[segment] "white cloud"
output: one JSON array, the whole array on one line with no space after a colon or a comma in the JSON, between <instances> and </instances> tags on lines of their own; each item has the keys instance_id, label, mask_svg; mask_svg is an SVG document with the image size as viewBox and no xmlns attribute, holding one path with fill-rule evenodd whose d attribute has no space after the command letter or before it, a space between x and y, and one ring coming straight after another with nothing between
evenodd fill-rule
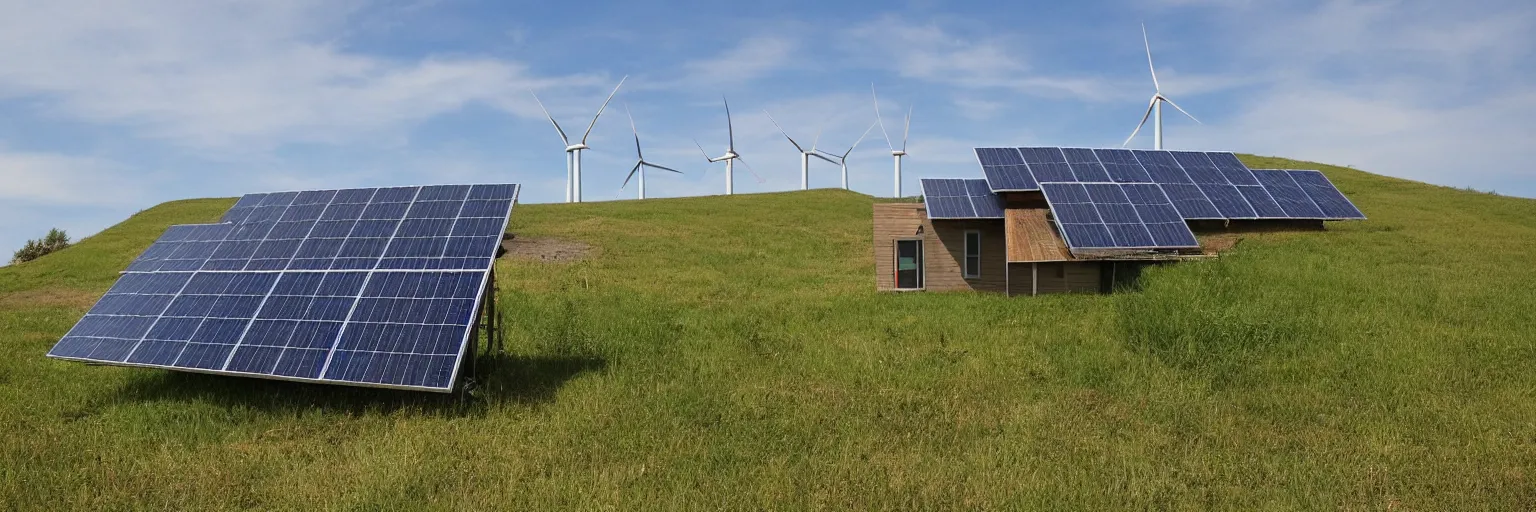
<instances>
[{"instance_id":1,"label":"white cloud","mask_svg":"<svg viewBox=\"0 0 1536 512\"><path fill-rule=\"evenodd\" d=\"M292 142L349 143L389 133L404 125L476 103L488 103L531 117L539 114L523 91L556 81L532 76L521 63L475 57L433 57L416 60L392 60L349 51L334 35L362 7L357 3L296 0L200 2L154 0L137 2L21 2L3 8L6 15L0 18L0 43L8 55L0 71L0 95L42 99L62 116L137 128L139 134L171 141L175 145L204 149L261 151Z\"/></svg>"},{"instance_id":2,"label":"white cloud","mask_svg":"<svg viewBox=\"0 0 1536 512\"><path fill-rule=\"evenodd\" d=\"M0 188L0 199L11 205L43 203L69 205L94 204L130 205L143 198L144 188L138 180L129 179L122 166L91 158L42 153L0 151L0 182L6 185Z\"/></svg>"}]
</instances>

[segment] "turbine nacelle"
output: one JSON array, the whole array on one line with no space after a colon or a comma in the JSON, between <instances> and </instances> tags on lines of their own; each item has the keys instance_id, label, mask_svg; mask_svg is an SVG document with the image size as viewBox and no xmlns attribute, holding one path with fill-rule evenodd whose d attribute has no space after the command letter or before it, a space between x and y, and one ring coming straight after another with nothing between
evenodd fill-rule
<instances>
[{"instance_id":1,"label":"turbine nacelle","mask_svg":"<svg viewBox=\"0 0 1536 512\"><path fill-rule=\"evenodd\" d=\"M581 150L590 149L590 147L583 143L568 145L565 149L566 152L572 152Z\"/></svg>"},{"instance_id":2,"label":"turbine nacelle","mask_svg":"<svg viewBox=\"0 0 1536 512\"><path fill-rule=\"evenodd\" d=\"M904 150L892 150L891 153L894 156L903 156L907 154Z\"/></svg>"}]
</instances>

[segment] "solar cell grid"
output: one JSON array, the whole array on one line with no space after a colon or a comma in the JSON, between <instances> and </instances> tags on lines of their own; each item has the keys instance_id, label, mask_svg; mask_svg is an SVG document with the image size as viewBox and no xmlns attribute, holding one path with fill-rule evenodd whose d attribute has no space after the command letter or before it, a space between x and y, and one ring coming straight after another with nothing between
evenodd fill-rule
<instances>
[{"instance_id":1,"label":"solar cell grid","mask_svg":"<svg viewBox=\"0 0 1536 512\"><path fill-rule=\"evenodd\" d=\"M1275 200L1288 217L1302 219L1320 219L1326 217L1322 211L1300 187L1289 174L1282 170L1254 170L1253 173L1264 188Z\"/></svg>"},{"instance_id":2,"label":"solar cell grid","mask_svg":"<svg viewBox=\"0 0 1536 512\"><path fill-rule=\"evenodd\" d=\"M1062 148L1063 153L1072 172L1078 182L1109 182L1113 181L1092 150L1083 148Z\"/></svg>"},{"instance_id":3,"label":"solar cell grid","mask_svg":"<svg viewBox=\"0 0 1536 512\"><path fill-rule=\"evenodd\" d=\"M1152 183L1152 178L1130 150L1114 149L1093 149L1094 154L1102 164L1113 181L1119 183Z\"/></svg>"},{"instance_id":4,"label":"solar cell grid","mask_svg":"<svg viewBox=\"0 0 1536 512\"><path fill-rule=\"evenodd\" d=\"M247 195L236 202L221 224L172 226L134 262L116 284L48 354L53 357L124 364L326 382L352 383L444 391L450 390L489 268L517 193L516 185L464 185L291 192ZM366 332L393 336L387 353L360 346ZM331 375L324 372L343 340L348 340L345 366ZM403 336L420 334L432 340L426 344ZM429 271L392 270L393 263ZM351 339L342 334L356 323Z\"/></svg>"},{"instance_id":5,"label":"solar cell grid","mask_svg":"<svg viewBox=\"0 0 1536 512\"><path fill-rule=\"evenodd\" d=\"M1365 215L1337 189L1328 178L1319 171L1311 170L1292 170L1287 173L1328 218L1343 219L1364 219Z\"/></svg>"},{"instance_id":6,"label":"solar cell grid","mask_svg":"<svg viewBox=\"0 0 1536 512\"><path fill-rule=\"evenodd\" d=\"M975 152L982 167L989 187L995 191L1016 191L1039 190L1039 185L1027 168L1017 148L976 148Z\"/></svg>"},{"instance_id":7,"label":"solar cell grid","mask_svg":"<svg viewBox=\"0 0 1536 512\"><path fill-rule=\"evenodd\" d=\"M1058 182L1073 182L1077 181L1060 148L1050 147L1026 147L1019 150L1030 172L1038 183Z\"/></svg>"},{"instance_id":8,"label":"solar cell grid","mask_svg":"<svg viewBox=\"0 0 1536 512\"><path fill-rule=\"evenodd\" d=\"M986 180L974 179L930 179L921 180L928 217L932 219L957 219L1002 218L1003 214L1001 199L988 188Z\"/></svg>"}]
</instances>

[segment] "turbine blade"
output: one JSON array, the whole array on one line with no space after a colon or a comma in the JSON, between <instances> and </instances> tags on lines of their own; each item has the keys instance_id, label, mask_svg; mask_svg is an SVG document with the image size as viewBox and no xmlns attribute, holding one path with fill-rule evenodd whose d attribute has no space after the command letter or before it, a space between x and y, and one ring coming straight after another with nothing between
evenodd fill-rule
<instances>
[{"instance_id":1,"label":"turbine blade","mask_svg":"<svg viewBox=\"0 0 1536 512\"><path fill-rule=\"evenodd\" d=\"M1153 110L1153 106L1150 104L1141 121L1131 135L1122 143L1122 147L1124 147L1139 133L1139 129L1145 125Z\"/></svg>"},{"instance_id":2,"label":"turbine blade","mask_svg":"<svg viewBox=\"0 0 1536 512\"><path fill-rule=\"evenodd\" d=\"M823 132L826 126L834 117L830 116L819 126L817 134L815 139L813 142L812 151L814 152L819 144L819 139Z\"/></svg>"},{"instance_id":3,"label":"turbine blade","mask_svg":"<svg viewBox=\"0 0 1536 512\"><path fill-rule=\"evenodd\" d=\"M728 127L728 150L734 151L734 143L733 126L730 113L728 102L724 96L721 96L725 106L725 111L727 115Z\"/></svg>"},{"instance_id":4,"label":"turbine blade","mask_svg":"<svg viewBox=\"0 0 1536 512\"><path fill-rule=\"evenodd\" d=\"M632 169L621 186L621 189L626 188L627 184L634 175L638 172L644 162L642 161L636 164Z\"/></svg>"},{"instance_id":5,"label":"turbine blade","mask_svg":"<svg viewBox=\"0 0 1536 512\"><path fill-rule=\"evenodd\" d=\"M802 152L804 152L803 148L787 134L783 128L778 124L768 111L764 110L765 115L767 115L770 119L770 120L792 144L795 147Z\"/></svg>"},{"instance_id":6,"label":"turbine blade","mask_svg":"<svg viewBox=\"0 0 1536 512\"><path fill-rule=\"evenodd\" d=\"M1196 122L1203 125L1199 120L1180 107L1170 99L1166 97L1162 97L1164 101L1165 101L1171 105L1179 111L1189 117Z\"/></svg>"},{"instance_id":7,"label":"turbine blade","mask_svg":"<svg viewBox=\"0 0 1536 512\"><path fill-rule=\"evenodd\" d=\"M907 144L908 136L910 132L910 123L912 115L912 111L913 105L909 104L909 111L906 120L906 124L903 135L903 144L902 151L905 151Z\"/></svg>"},{"instance_id":8,"label":"turbine blade","mask_svg":"<svg viewBox=\"0 0 1536 512\"><path fill-rule=\"evenodd\" d=\"M707 153L697 141L696 139L693 139L696 145L700 150L702 155L705 156L707 161L711 163L717 161L711 157L709 157Z\"/></svg>"},{"instance_id":9,"label":"turbine blade","mask_svg":"<svg viewBox=\"0 0 1536 512\"><path fill-rule=\"evenodd\" d=\"M880 108L878 104L878 96L875 90L875 84L871 84L872 95L874 99L874 104L877 116L877 122L880 126L883 134L891 150L895 150L894 146L891 142L888 133L885 128L881 117Z\"/></svg>"},{"instance_id":10,"label":"turbine blade","mask_svg":"<svg viewBox=\"0 0 1536 512\"><path fill-rule=\"evenodd\" d=\"M626 116L628 117L634 136L637 153L637 157L643 160L643 155L641 152L641 147L637 129L636 129L632 114L626 102L625 103Z\"/></svg>"},{"instance_id":11,"label":"turbine blade","mask_svg":"<svg viewBox=\"0 0 1536 512\"><path fill-rule=\"evenodd\" d=\"M758 183L765 183L764 179L756 173L752 166L739 156L734 158L744 164Z\"/></svg>"},{"instance_id":12,"label":"turbine blade","mask_svg":"<svg viewBox=\"0 0 1536 512\"><path fill-rule=\"evenodd\" d=\"M877 123L872 123L861 136L849 149L842 157L842 160L846 161L847 156L862 142L878 123L878 120Z\"/></svg>"},{"instance_id":13,"label":"turbine blade","mask_svg":"<svg viewBox=\"0 0 1536 512\"><path fill-rule=\"evenodd\" d=\"M680 174L684 174L682 172L671 168L659 165L646 162L642 160L640 164L648 167L672 172Z\"/></svg>"},{"instance_id":14,"label":"turbine blade","mask_svg":"<svg viewBox=\"0 0 1536 512\"><path fill-rule=\"evenodd\" d=\"M1155 91L1160 91L1160 87L1155 72L1155 67L1153 66L1152 55L1150 51L1150 46L1144 23L1141 26L1143 33L1145 46L1152 78L1154 82Z\"/></svg>"},{"instance_id":15,"label":"turbine blade","mask_svg":"<svg viewBox=\"0 0 1536 512\"><path fill-rule=\"evenodd\" d=\"M530 93L534 98L548 118L557 130L564 144L569 145L568 138L563 130L550 114L535 93L530 88Z\"/></svg>"},{"instance_id":16,"label":"turbine blade","mask_svg":"<svg viewBox=\"0 0 1536 512\"><path fill-rule=\"evenodd\" d=\"M587 138L595 125L596 122L618 91L619 89L627 78L627 75L621 79L621 80L605 101L589 125L589 126L582 138L580 143L585 144Z\"/></svg>"}]
</instances>

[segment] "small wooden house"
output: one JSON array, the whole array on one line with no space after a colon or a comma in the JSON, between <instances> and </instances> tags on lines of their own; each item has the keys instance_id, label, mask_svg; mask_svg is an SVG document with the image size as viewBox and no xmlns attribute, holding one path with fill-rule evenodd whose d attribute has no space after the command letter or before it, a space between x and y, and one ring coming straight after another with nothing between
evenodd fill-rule
<instances>
[{"instance_id":1,"label":"small wooden house","mask_svg":"<svg viewBox=\"0 0 1536 512\"><path fill-rule=\"evenodd\" d=\"M1317 170L1249 170L1232 153L1065 148L978 148L976 152L987 179L923 179L923 203L878 203L873 206L873 244L878 291L984 291L1020 295L1069 292L1108 292L1134 281L1145 266L1164 262L1208 258L1235 241L1231 233L1322 229L1324 220L1365 219L1364 215Z\"/></svg>"}]
</instances>

